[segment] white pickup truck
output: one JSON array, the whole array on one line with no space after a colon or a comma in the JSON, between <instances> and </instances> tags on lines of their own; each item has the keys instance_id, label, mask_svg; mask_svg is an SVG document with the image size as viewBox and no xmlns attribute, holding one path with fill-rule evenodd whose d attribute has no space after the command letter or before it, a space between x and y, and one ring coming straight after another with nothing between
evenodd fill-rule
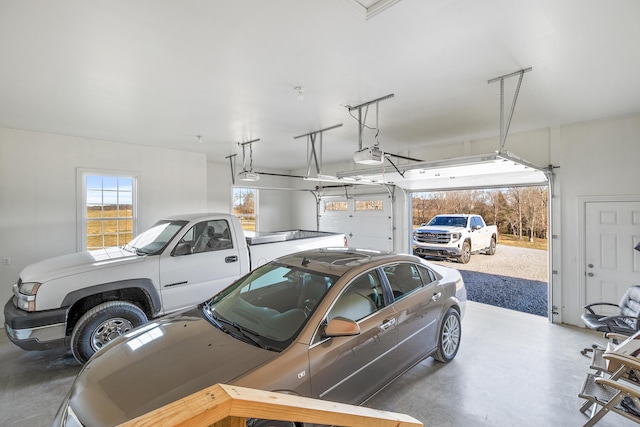
<instances>
[{"instance_id":1,"label":"white pickup truck","mask_svg":"<svg viewBox=\"0 0 640 427\"><path fill-rule=\"evenodd\" d=\"M465 264L469 262L472 253L483 252L490 255L494 255L496 251L496 246L498 239L498 233L496 225L486 225L481 215L457 214L444 214L433 217L429 223L423 224L413 232L413 243L414 253L418 255L445 258L455 258L460 262Z\"/></svg>"},{"instance_id":2,"label":"white pickup truck","mask_svg":"<svg viewBox=\"0 0 640 427\"><path fill-rule=\"evenodd\" d=\"M342 234L298 230L267 233L253 233L252 237L245 236L237 217L227 214L193 214L161 220L124 246L82 252L50 258L25 267L13 289L14 296L4 305L5 329L10 340L24 350L40 350L69 345L75 358L82 363L112 339L153 318L197 304L214 295L245 273L280 256L311 248L346 246L346 237Z\"/></svg>"}]
</instances>

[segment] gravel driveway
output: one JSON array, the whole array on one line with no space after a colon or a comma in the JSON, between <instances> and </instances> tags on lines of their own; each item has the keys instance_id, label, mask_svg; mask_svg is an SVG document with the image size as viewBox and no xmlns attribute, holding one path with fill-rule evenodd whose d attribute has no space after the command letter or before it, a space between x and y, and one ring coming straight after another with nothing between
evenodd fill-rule
<instances>
[{"instance_id":1,"label":"gravel driveway","mask_svg":"<svg viewBox=\"0 0 640 427\"><path fill-rule=\"evenodd\" d=\"M469 264L463 264L452 261L442 261L430 260L436 263L458 269L462 275L468 292L468 299L474 301L546 317L548 304L548 251L499 245L496 254L492 256L481 254L472 255Z\"/></svg>"}]
</instances>

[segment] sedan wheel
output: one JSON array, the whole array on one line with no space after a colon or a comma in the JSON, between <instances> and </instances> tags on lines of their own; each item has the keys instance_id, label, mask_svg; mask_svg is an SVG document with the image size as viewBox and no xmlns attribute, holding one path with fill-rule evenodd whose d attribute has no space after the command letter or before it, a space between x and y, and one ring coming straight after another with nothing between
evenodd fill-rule
<instances>
[{"instance_id":1,"label":"sedan wheel","mask_svg":"<svg viewBox=\"0 0 640 427\"><path fill-rule=\"evenodd\" d=\"M447 312L442 322L438 339L438 347L433 357L438 361L446 363L454 359L459 348L461 336L461 325L459 313L451 307Z\"/></svg>"}]
</instances>

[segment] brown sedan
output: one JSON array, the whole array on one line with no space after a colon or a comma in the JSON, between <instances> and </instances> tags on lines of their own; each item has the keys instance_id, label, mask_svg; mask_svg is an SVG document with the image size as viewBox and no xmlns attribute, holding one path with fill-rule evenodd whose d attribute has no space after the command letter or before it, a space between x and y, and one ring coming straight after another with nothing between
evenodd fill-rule
<instances>
[{"instance_id":1,"label":"brown sedan","mask_svg":"<svg viewBox=\"0 0 640 427\"><path fill-rule=\"evenodd\" d=\"M414 256L339 248L314 250L285 256L254 270L208 301L186 312L165 317L140 327L118 338L91 358L79 375L56 416L55 426L114 426L217 383L224 383L355 404L361 403L412 366L429 356L447 363L457 355L461 336L461 323L466 301L466 290L458 270L432 264Z\"/></svg>"}]
</instances>

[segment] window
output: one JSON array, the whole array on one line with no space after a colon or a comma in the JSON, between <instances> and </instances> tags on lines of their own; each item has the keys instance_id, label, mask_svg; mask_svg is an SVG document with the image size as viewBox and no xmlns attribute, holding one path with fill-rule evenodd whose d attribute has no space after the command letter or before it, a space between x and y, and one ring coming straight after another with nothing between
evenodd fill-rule
<instances>
[{"instance_id":1,"label":"window","mask_svg":"<svg viewBox=\"0 0 640 427\"><path fill-rule=\"evenodd\" d=\"M357 321L368 316L384 306L384 301L380 284L377 273L373 271L364 274L355 279L338 298L336 302L329 312L327 320L329 321L338 316Z\"/></svg>"},{"instance_id":2,"label":"window","mask_svg":"<svg viewBox=\"0 0 640 427\"><path fill-rule=\"evenodd\" d=\"M230 231L229 226L226 220L214 220L197 223L183 236L182 241L190 245L191 249L191 253L197 253L222 250L232 248L233 244ZM178 255L184 255L187 253L181 253Z\"/></svg>"},{"instance_id":3,"label":"window","mask_svg":"<svg viewBox=\"0 0 640 427\"><path fill-rule=\"evenodd\" d=\"M384 267L383 270L388 280L393 292L395 299L399 299L415 290L423 285L420 273L416 265L411 263L399 263Z\"/></svg>"},{"instance_id":4,"label":"window","mask_svg":"<svg viewBox=\"0 0 640 427\"><path fill-rule=\"evenodd\" d=\"M383 200L361 200L356 202L355 207L356 211L372 211L370 210L383 211Z\"/></svg>"},{"instance_id":5,"label":"window","mask_svg":"<svg viewBox=\"0 0 640 427\"><path fill-rule=\"evenodd\" d=\"M253 188L249 188L233 187L233 214L238 217L244 231L256 231L257 227L257 189Z\"/></svg>"},{"instance_id":6,"label":"window","mask_svg":"<svg viewBox=\"0 0 640 427\"><path fill-rule=\"evenodd\" d=\"M476 228L482 228L482 222L480 219L480 217L474 216L475 217L471 217L471 224L470 224L472 229Z\"/></svg>"},{"instance_id":7,"label":"window","mask_svg":"<svg viewBox=\"0 0 640 427\"><path fill-rule=\"evenodd\" d=\"M99 249L107 247L122 246L133 238L135 229L134 216L135 187L136 179L132 176L93 173L86 171L79 171L81 187L81 205L79 209L81 213L81 240L79 248L88 250Z\"/></svg>"},{"instance_id":8,"label":"window","mask_svg":"<svg viewBox=\"0 0 640 427\"><path fill-rule=\"evenodd\" d=\"M347 211L348 207L348 202L346 201L326 201L325 204L325 211Z\"/></svg>"}]
</instances>

